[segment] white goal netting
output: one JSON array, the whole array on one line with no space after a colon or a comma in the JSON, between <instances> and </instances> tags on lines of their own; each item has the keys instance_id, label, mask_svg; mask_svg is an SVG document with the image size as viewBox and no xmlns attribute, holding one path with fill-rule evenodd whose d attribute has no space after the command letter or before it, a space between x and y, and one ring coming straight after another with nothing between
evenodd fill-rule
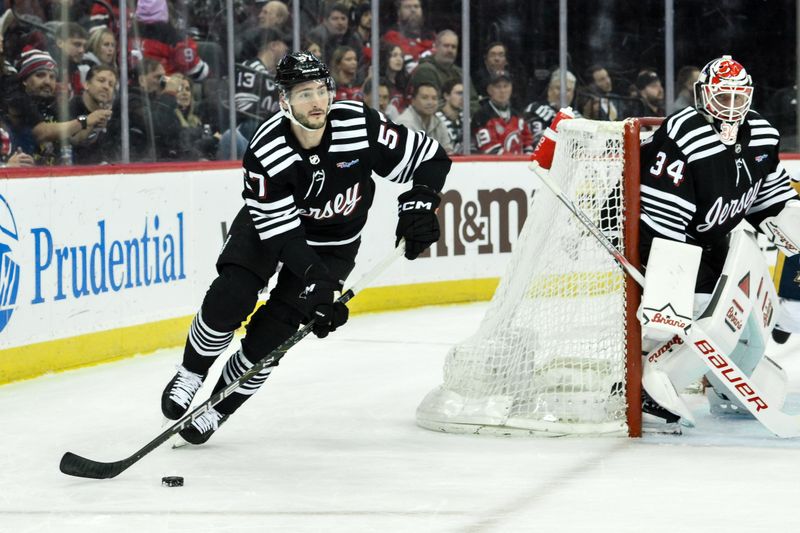
<instances>
[{"instance_id":1,"label":"white goal netting","mask_svg":"<svg viewBox=\"0 0 800 533\"><path fill-rule=\"evenodd\" d=\"M512 258L478 330L470 338L452 348L446 356L443 384L428 394L417 409L418 425L439 431L508 434L518 433L551 435L627 433L625 388L627 327L626 322L625 276L610 256L544 184L532 199L530 214L518 240ZM623 246L624 197L621 186L624 169L624 122L597 122L579 119L561 122L553 167L550 173L577 207L584 211L621 250Z\"/></svg>"}]
</instances>

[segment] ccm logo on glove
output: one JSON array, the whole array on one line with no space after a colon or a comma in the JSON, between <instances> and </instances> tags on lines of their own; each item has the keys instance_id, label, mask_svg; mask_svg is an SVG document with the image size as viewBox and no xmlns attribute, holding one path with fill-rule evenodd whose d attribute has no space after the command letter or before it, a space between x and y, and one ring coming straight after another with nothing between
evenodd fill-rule
<instances>
[{"instance_id":1,"label":"ccm logo on glove","mask_svg":"<svg viewBox=\"0 0 800 533\"><path fill-rule=\"evenodd\" d=\"M440 230L436 209L439 205L441 200L438 194L433 190L423 186L417 186L402 194L398 198L399 211L395 247L401 239L405 239L405 257L410 260L414 259L431 245L439 240Z\"/></svg>"},{"instance_id":2,"label":"ccm logo on glove","mask_svg":"<svg viewBox=\"0 0 800 533\"><path fill-rule=\"evenodd\" d=\"M414 210L423 210L434 211L434 206L432 201L426 201L419 200L415 201L411 201L402 203L399 206L399 214L405 211Z\"/></svg>"}]
</instances>

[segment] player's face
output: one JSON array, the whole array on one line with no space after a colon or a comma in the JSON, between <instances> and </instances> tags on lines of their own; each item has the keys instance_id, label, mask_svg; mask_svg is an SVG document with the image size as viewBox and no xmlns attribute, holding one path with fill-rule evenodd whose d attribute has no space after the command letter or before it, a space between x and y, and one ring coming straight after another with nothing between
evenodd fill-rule
<instances>
[{"instance_id":1,"label":"player's face","mask_svg":"<svg viewBox=\"0 0 800 533\"><path fill-rule=\"evenodd\" d=\"M327 111L329 104L329 94L328 89L325 83L320 81L311 81L299 85L292 89L289 98L289 103L292 107L292 113L297 121L306 128L313 129L319 129L324 127L327 119Z\"/></svg>"},{"instance_id":2,"label":"player's face","mask_svg":"<svg viewBox=\"0 0 800 533\"><path fill-rule=\"evenodd\" d=\"M111 106L115 90L116 82L116 77L111 71L100 71L93 76L91 80L87 80L85 88L91 97L98 103Z\"/></svg>"},{"instance_id":3,"label":"player's face","mask_svg":"<svg viewBox=\"0 0 800 533\"><path fill-rule=\"evenodd\" d=\"M23 81L23 85L28 95L33 97L42 98L51 98L55 93L56 80L55 71L47 69L43 69L35 72L29 76Z\"/></svg>"},{"instance_id":4,"label":"player's face","mask_svg":"<svg viewBox=\"0 0 800 533\"><path fill-rule=\"evenodd\" d=\"M513 87L511 82L502 79L501 80L487 86L487 91L491 100L496 104L502 106L508 105L510 101Z\"/></svg>"},{"instance_id":5,"label":"player's face","mask_svg":"<svg viewBox=\"0 0 800 533\"><path fill-rule=\"evenodd\" d=\"M101 39L98 52L96 52L100 61L106 64L112 64L116 54L116 41L112 33L105 33Z\"/></svg>"}]
</instances>

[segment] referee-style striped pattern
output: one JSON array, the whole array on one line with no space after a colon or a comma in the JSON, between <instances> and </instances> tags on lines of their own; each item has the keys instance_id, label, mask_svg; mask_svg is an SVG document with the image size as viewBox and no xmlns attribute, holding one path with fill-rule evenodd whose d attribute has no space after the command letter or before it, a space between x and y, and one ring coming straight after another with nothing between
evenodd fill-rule
<instances>
[{"instance_id":1,"label":"referee-style striped pattern","mask_svg":"<svg viewBox=\"0 0 800 533\"><path fill-rule=\"evenodd\" d=\"M696 210L696 205L678 196L642 184L640 188L641 204L641 220L659 236L678 241L686 242L686 229Z\"/></svg>"},{"instance_id":2,"label":"referee-style striped pattern","mask_svg":"<svg viewBox=\"0 0 800 533\"><path fill-rule=\"evenodd\" d=\"M721 152L726 149L711 125L707 124L691 129L683 127L686 122L699 113L693 108L687 107L667 121L667 135L674 140L686 158L686 163L691 163L697 160L705 158Z\"/></svg>"},{"instance_id":3,"label":"referee-style striped pattern","mask_svg":"<svg viewBox=\"0 0 800 533\"><path fill-rule=\"evenodd\" d=\"M768 208L776 204L781 204L791 199L797 199L797 194L790 184L790 180L787 172L780 161L775 171L765 177L761 184L755 199L746 214L753 214Z\"/></svg>"},{"instance_id":4,"label":"referee-style striped pattern","mask_svg":"<svg viewBox=\"0 0 800 533\"><path fill-rule=\"evenodd\" d=\"M228 360L222 372L222 378L227 386L239 378L253 366L253 363L248 360L240 349ZM272 371L272 367L266 367L249 380L238 387L234 392L248 396L253 395L263 384Z\"/></svg>"},{"instance_id":5,"label":"referee-style striped pattern","mask_svg":"<svg viewBox=\"0 0 800 533\"><path fill-rule=\"evenodd\" d=\"M209 327L202 319L202 309L195 317L192 323L189 333L189 342L193 349L200 355L210 357L216 357L226 350L233 338L235 332L219 332Z\"/></svg>"}]
</instances>

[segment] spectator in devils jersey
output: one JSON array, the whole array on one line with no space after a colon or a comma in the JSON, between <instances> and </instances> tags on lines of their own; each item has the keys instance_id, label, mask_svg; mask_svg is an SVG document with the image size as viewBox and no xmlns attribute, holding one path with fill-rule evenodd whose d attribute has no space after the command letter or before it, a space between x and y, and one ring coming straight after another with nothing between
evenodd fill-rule
<instances>
[{"instance_id":1,"label":"spectator in devils jersey","mask_svg":"<svg viewBox=\"0 0 800 533\"><path fill-rule=\"evenodd\" d=\"M552 121L560 108L561 78L561 73L558 68L551 73L546 93L546 100L532 102L525 108L524 113L530 130L533 135L533 144L536 145L546 129ZM576 77L572 72L566 70L566 105L571 106L575 97Z\"/></svg>"},{"instance_id":2,"label":"spectator in devils jersey","mask_svg":"<svg viewBox=\"0 0 800 533\"><path fill-rule=\"evenodd\" d=\"M399 46L402 50L406 72L411 73L416 67L421 57L429 56L434 46L434 36L432 31L423 28L424 20L422 5L420 0L395 0L395 5L397 12L397 26L383 34L383 41Z\"/></svg>"},{"instance_id":3,"label":"spectator in devils jersey","mask_svg":"<svg viewBox=\"0 0 800 533\"><path fill-rule=\"evenodd\" d=\"M450 141L450 135L445 125L436 115L439 102L439 91L437 87L431 84L425 83L415 86L411 105L397 118L396 122L416 131L421 131L438 142L447 153L452 153L453 147Z\"/></svg>"},{"instance_id":4,"label":"spectator in devils jersey","mask_svg":"<svg viewBox=\"0 0 800 533\"><path fill-rule=\"evenodd\" d=\"M131 39L131 49L140 52L143 57L153 59L161 63L167 75L178 72L186 75L195 81L201 81L207 78L210 72L208 64L198 55L196 42L190 37L170 24L166 0L139 0L135 12L135 18L138 29L138 38Z\"/></svg>"},{"instance_id":5,"label":"spectator in devils jersey","mask_svg":"<svg viewBox=\"0 0 800 533\"><path fill-rule=\"evenodd\" d=\"M533 152L533 137L529 128L521 113L513 108L510 103L513 89L513 83L510 75L505 70L494 73L487 87L489 99L483 102L480 108L473 118L473 130L477 149L482 153L499 155L504 154L527 154Z\"/></svg>"},{"instance_id":6,"label":"spectator in devils jersey","mask_svg":"<svg viewBox=\"0 0 800 533\"><path fill-rule=\"evenodd\" d=\"M56 41L59 57L58 61L59 67L59 82L68 97L81 94L83 89L79 67L83 60L88 36L86 30L76 23L66 22L61 25Z\"/></svg>"},{"instance_id":7,"label":"spectator in devils jersey","mask_svg":"<svg viewBox=\"0 0 800 533\"><path fill-rule=\"evenodd\" d=\"M88 70L83 95L73 97L69 105L70 118L82 121L81 116L85 117L87 126L72 137L74 164L87 164L112 163L118 160L120 147L119 124L119 116L113 109L113 104L117 81L117 73L111 66L97 65ZM88 116L96 110L105 110L101 120L88 125Z\"/></svg>"},{"instance_id":8,"label":"spectator in devils jersey","mask_svg":"<svg viewBox=\"0 0 800 533\"><path fill-rule=\"evenodd\" d=\"M364 97L362 89L357 79L358 62L355 50L348 46L340 46L334 51L330 64L331 75L336 83L336 100L352 100L363 101Z\"/></svg>"}]
</instances>

